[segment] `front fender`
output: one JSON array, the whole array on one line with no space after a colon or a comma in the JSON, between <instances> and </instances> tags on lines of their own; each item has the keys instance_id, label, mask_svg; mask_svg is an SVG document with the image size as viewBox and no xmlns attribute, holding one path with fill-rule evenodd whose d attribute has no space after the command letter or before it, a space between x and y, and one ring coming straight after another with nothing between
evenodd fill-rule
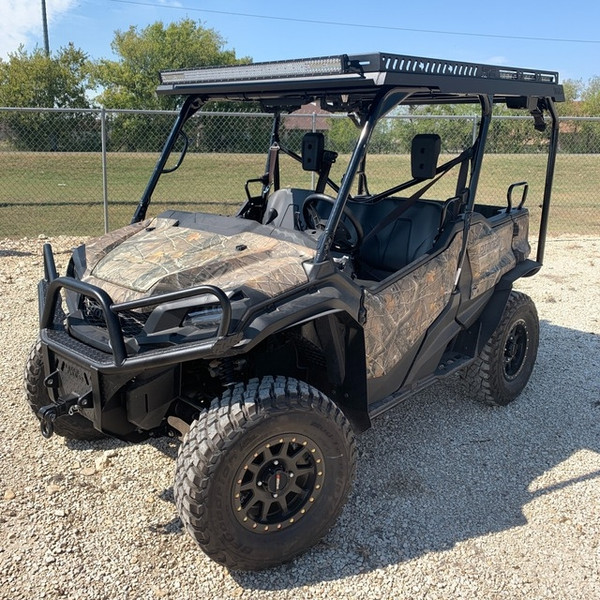
<instances>
[{"instance_id":1,"label":"front fender","mask_svg":"<svg viewBox=\"0 0 600 600\"><path fill-rule=\"evenodd\" d=\"M358 320L360 305L360 291L352 298L345 297L338 287L326 287L273 306L257 314L245 324L243 331L243 340L235 348L249 354L262 343L277 334L303 337L303 332L311 326L318 332L320 349L326 359L327 379L327 389L321 389L343 409L356 431L360 432L371 427L368 411L364 331Z\"/></svg>"}]
</instances>

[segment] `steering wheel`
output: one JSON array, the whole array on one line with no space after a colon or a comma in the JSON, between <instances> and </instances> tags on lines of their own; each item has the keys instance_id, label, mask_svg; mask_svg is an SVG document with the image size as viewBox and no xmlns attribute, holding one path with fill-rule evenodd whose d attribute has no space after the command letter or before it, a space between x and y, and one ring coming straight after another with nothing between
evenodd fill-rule
<instances>
[{"instance_id":1,"label":"steering wheel","mask_svg":"<svg viewBox=\"0 0 600 600\"><path fill-rule=\"evenodd\" d=\"M345 205L342 218L335 233L332 247L336 250L344 252L350 252L355 250L360 244L364 236L363 229L360 223L357 219ZM304 201L302 208L302 215L309 229L325 229L326 219L322 219L317 210L315 205L319 202L323 201L333 206L337 200L323 193L311 193Z\"/></svg>"}]
</instances>

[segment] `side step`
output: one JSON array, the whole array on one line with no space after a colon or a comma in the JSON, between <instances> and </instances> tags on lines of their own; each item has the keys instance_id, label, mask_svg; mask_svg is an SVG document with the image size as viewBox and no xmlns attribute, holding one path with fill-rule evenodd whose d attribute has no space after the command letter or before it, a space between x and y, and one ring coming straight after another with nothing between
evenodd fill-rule
<instances>
[{"instance_id":1,"label":"side step","mask_svg":"<svg viewBox=\"0 0 600 600\"><path fill-rule=\"evenodd\" d=\"M431 375L419 381L410 387L402 389L372 405L369 409L369 414L370 418L374 418L394 407L409 397L428 387L437 381L446 377L454 373L467 365L474 360L474 357L456 352L450 351L444 354L435 372Z\"/></svg>"},{"instance_id":2,"label":"side step","mask_svg":"<svg viewBox=\"0 0 600 600\"><path fill-rule=\"evenodd\" d=\"M444 354L433 376L436 379L444 377L453 373L472 362L475 358L455 351L449 351Z\"/></svg>"}]
</instances>

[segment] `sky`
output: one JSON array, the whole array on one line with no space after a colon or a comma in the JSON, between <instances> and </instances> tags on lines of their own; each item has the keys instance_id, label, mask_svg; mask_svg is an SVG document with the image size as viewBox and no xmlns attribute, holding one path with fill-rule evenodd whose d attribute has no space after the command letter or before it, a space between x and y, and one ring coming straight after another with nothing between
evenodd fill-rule
<instances>
[{"instance_id":1,"label":"sky","mask_svg":"<svg viewBox=\"0 0 600 600\"><path fill-rule=\"evenodd\" d=\"M593 0L531 2L437 1L419 2L352 0L333 2L307 0L296 2L221 0L46 0L50 51L55 51L71 42L93 59L114 58L111 48L114 32L136 26L139 30L156 21L168 23L190 18L218 32L225 41L225 48L235 50L237 57L251 57L254 62L347 53L384 52L555 71L559 71L561 81L568 79L587 81L600 73L600 2ZM44 47L41 0L0 0L0 58L4 60L22 44L29 51Z\"/></svg>"}]
</instances>

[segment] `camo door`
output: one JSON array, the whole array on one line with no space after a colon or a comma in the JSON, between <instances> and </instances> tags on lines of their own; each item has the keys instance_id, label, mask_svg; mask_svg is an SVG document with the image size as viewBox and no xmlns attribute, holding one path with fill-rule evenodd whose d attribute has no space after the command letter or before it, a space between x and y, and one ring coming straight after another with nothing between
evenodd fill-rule
<instances>
[{"instance_id":1,"label":"camo door","mask_svg":"<svg viewBox=\"0 0 600 600\"><path fill-rule=\"evenodd\" d=\"M364 327L368 378L383 377L395 366L425 332L439 315L448 302L454 285L461 243L461 235L457 235L444 251L432 257L426 262L416 261L414 269L409 265L402 270L404 274L400 278L390 277L390 283L386 285L386 280L377 288L365 290L365 305L367 321Z\"/></svg>"}]
</instances>

